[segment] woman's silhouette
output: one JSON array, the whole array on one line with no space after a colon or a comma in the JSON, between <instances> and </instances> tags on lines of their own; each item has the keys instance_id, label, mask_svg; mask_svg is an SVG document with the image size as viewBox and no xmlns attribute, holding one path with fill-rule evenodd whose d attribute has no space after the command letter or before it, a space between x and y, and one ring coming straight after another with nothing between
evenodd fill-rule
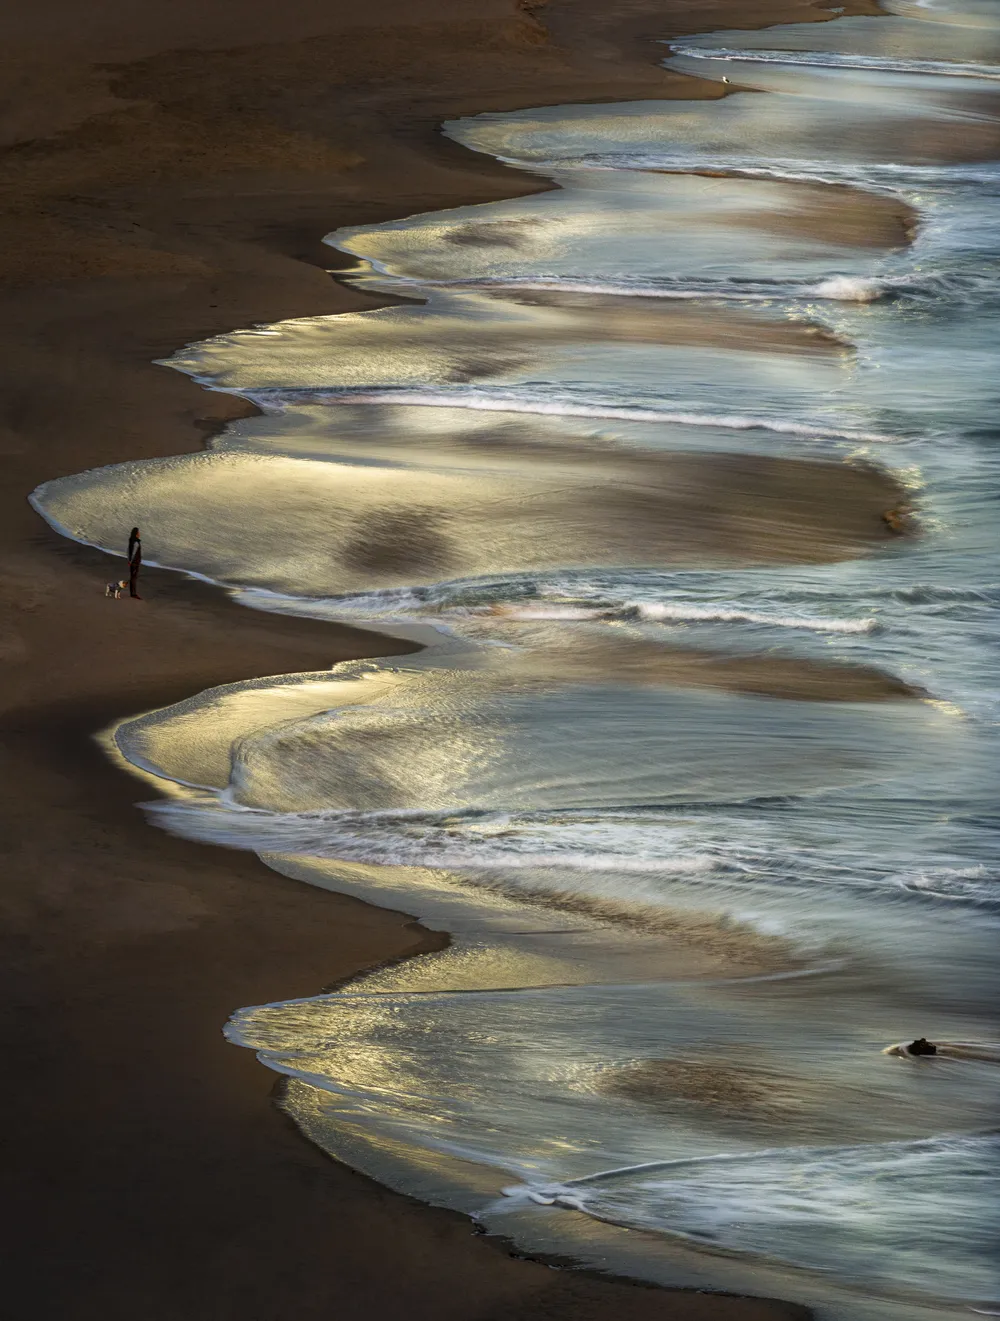
<instances>
[{"instance_id":1,"label":"woman's silhouette","mask_svg":"<svg viewBox=\"0 0 1000 1321\"><path fill-rule=\"evenodd\" d=\"M142 561L140 531L138 527L133 527L129 537L128 550L128 559L130 571L129 584L129 593L132 598L141 599L137 590L138 577Z\"/></svg>"}]
</instances>

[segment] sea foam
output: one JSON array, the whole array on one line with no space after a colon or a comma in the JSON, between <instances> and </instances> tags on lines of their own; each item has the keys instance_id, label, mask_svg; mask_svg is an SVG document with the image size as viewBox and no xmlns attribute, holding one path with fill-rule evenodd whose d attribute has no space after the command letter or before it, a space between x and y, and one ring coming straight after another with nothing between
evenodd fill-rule
<instances>
[{"instance_id":1,"label":"sea foam","mask_svg":"<svg viewBox=\"0 0 1000 1321\"><path fill-rule=\"evenodd\" d=\"M676 54L691 58L725 62L758 63L837 69L856 69L908 74L921 74L949 77L1000 80L1000 67L982 63L909 58L823 51L810 51L714 48L674 41L669 48Z\"/></svg>"},{"instance_id":2,"label":"sea foam","mask_svg":"<svg viewBox=\"0 0 1000 1321\"><path fill-rule=\"evenodd\" d=\"M892 282L883 279L837 274L816 282L772 282L729 280L675 281L665 280L585 280L567 276L507 277L473 277L451 281L431 280L422 283L435 288L487 288L612 295L618 297L654 298L668 300L695 301L718 300L740 302L768 302L818 298L836 301L871 303L892 291Z\"/></svg>"},{"instance_id":3,"label":"sea foam","mask_svg":"<svg viewBox=\"0 0 1000 1321\"><path fill-rule=\"evenodd\" d=\"M895 442L900 438L887 433L770 417L678 411L653 405L644 408L622 407L600 402L584 403L475 389L431 391L413 390L403 387L386 390L332 391L321 388L306 390L240 390L241 394L266 408L277 409L306 402L333 404L404 404L410 406L457 408L495 412L598 418L626 421L673 423L738 431L769 431L777 434L882 444Z\"/></svg>"}]
</instances>

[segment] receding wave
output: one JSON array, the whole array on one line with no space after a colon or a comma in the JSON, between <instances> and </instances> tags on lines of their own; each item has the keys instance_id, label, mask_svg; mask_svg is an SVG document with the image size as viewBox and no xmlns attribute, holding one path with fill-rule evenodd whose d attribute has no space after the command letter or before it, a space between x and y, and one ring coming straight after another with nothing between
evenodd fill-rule
<instances>
[{"instance_id":1,"label":"receding wave","mask_svg":"<svg viewBox=\"0 0 1000 1321\"><path fill-rule=\"evenodd\" d=\"M183 838L264 853L315 857L368 866L411 867L450 873L452 883L463 889L580 916L585 919L645 933L660 933L723 959L735 976L800 968L807 950L814 951L818 944L804 923L797 935L778 927L774 916L758 921L738 892L714 891L708 905L679 905L672 886L741 873L743 865L719 852L677 849L678 830L667 823L659 832L661 856L647 856L656 845L656 829L612 818L582 824L526 822L520 831L512 820L469 819L464 829L445 814L415 811L372 813L319 812L283 814L223 807L217 801L176 801L146 803L146 811L162 827ZM590 851L579 848L590 836Z\"/></svg>"},{"instance_id":2,"label":"receding wave","mask_svg":"<svg viewBox=\"0 0 1000 1321\"><path fill-rule=\"evenodd\" d=\"M275 813L260 809L223 807L216 801L174 801L145 803L145 811L168 831L182 837L263 852L292 852L380 865L430 866L471 871L529 867L593 870L610 868L637 873L693 874L712 870L717 862L708 855L683 858L641 858L617 851L587 853L572 849L545 853L519 847L506 847L507 841L468 829L464 839L447 815L414 811L407 813L366 813L330 812ZM486 842L495 845L491 850L484 849Z\"/></svg>"},{"instance_id":3,"label":"receding wave","mask_svg":"<svg viewBox=\"0 0 1000 1321\"><path fill-rule=\"evenodd\" d=\"M719 851L700 850L678 843L683 832L670 823L644 819L633 821L618 816L551 819L528 816L460 814L419 810L374 812L326 810L284 813L242 807L211 797L148 802L143 809L165 830L185 838L266 853L297 853L378 865L433 867L474 872L521 870L627 873L636 876L696 876L745 869L746 864ZM627 906L629 900L612 881L604 897ZM655 903L652 891L642 895L643 905Z\"/></svg>"},{"instance_id":4,"label":"receding wave","mask_svg":"<svg viewBox=\"0 0 1000 1321\"><path fill-rule=\"evenodd\" d=\"M828 424L729 414L715 414L674 410L651 405L644 407L622 407L600 402L575 402L567 399L531 398L519 393L470 389L461 391L425 391L402 388L384 390L334 391L318 388L306 390L241 390L241 394L262 406L274 409L305 402L337 404L404 404L411 406L458 408L504 413L518 413L611 419L620 421L661 422L743 431L761 430L781 434L882 444L897 441L899 436L848 427L835 427Z\"/></svg>"},{"instance_id":5,"label":"receding wave","mask_svg":"<svg viewBox=\"0 0 1000 1321\"><path fill-rule=\"evenodd\" d=\"M831 1257L849 1277L907 1291L923 1290L932 1297L994 1300L1000 1297L997 1276L991 1264L993 1229L981 1211L1000 1196L1000 1140L994 1135L975 1135L846 1147L806 1147L663 1162L611 1170L557 1185L517 1186L507 1193L572 1209L618 1225L675 1235L728 1250L757 1254L809 1269L828 1269Z\"/></svg>"},{"instance_id":6,"label":"receding wave","mask_svg":"<svg viewBox=\"0 0 1000 1321\"><path fill-rule=\"evenodd\" d=\"M878 626L874 618L848 620L753 611L738 607L704 606L690 604L651 602L639 602L605 609L568 605L529 604L505 608L504 613L513 618L536 619L637 618L652 621L677 622L757 624L771 627L833 633L860 634L873 632Z\"/></svg>"},{"instance_id":7,"label":"receding wave","mask_svg":"<svg viewBox=\"0 0 1000 1321\"><path fill-rule=\"evenodd\" d=\"M955 25L996 29L1000 28L1000 9L994 0L956 0L955 4L947 0L881 0L881 7L890 13L915 19L941 23L948 26Z\"/></svg>"},{"instance_id":8,"label":"receding wave","mask_svg":"<svg viewBox=\"0 0 1000 1321\"><path fill-rule=\"evenodd\" d=\"M708 887L724 908L751 883L816 893L819 886L878 893L905 902L924 900L994 908L997 898L995 873L983 864L960 866L942 862L903 867L849 854L808 863L775 832L770 834L731 814L740 804L698 805L693 825L676 812L531 813L323 810L281 812L238 806L225 795L149 802L144 810L160 827L183 838L266 854L293 854L369 865L442 869L476 878L476 884L540 898L562 907L600 902L620 915L631 913L649 927L652 910L673 904L671 885L681 880Z\"/></svg>"},{"instance_id":9,"label":"receding wave","mask_svg":"<svg viewBox=\"0 0 1000 1321\"><path fill-rule=\"evenodd\" d=\"M692 58L749 63L765 63L813 67L866 69L890 72L909 73L1000 80L1000 69L991 64L829 52L825 51L808 51L714 48L680 43L670 43L670 49L677 54Z\"/></svg>"},{"instance_id":10,"label":"receding wave","mask_svg":"<svg viewBox=\"0 0 1000 1321\"><path fill-rule=\"evenodd\" d=\"M653 620L673 620L686 621L760 624L772 627L802 629L811 631L853 634L871 633L877 626L877 621L873 618L847 620L800 615L772 614L735 608L705 607L659 603L648 603L637 606L640 616Z\"/></svg>"},{"instance_id":11,"label":"receding wave","mask_svg":"<svg viewBox=\"0 0 1000 1321\"><path fill-rule=\"evenodd\" d=\"M120 553L122 527L143 524L150 558L223 584L245 605L357 622L442 642L402 661L237 684L119 725L115 746L134 765L173 782L173 796L144 807L155 824L183 838L255 852L281 873L408 912L454 936L450 947L314 999L241 1011L229 1035L293 1078L288 1111L330 1153L403 1189L485 1217L501 1180L525 1176L508 1207L529 1252L583 1222L531 1202L651 1233L629 1239L637 1275L679 1269L649 1234L673 1235L721 1254L699 1276L755 1292L763 1277L721 1255L788 1264L779 1295L808 1303L843 1282L829 1315L882 1307L872 1293L969 1300L997 1298L989 1211L998 1199L994 1045L975 1041L995 1002L995 751L989 652L997 590L988 518L996 436L989 417L987 315L996 301L997 69L986 38L867 19L675 42L674 67L778 93L489 114L445 131L496 157L553 177L553 192L332 234L410 307L266 327L205 342L171 360L204 384L255 400L265 415L233 426L206 454L117 467L41 487L34 505L64 533ZM923 1033L944 1045L937 1063L884 1057L882 1047ZM447 1145L481 1167L482 1184L448 1182ZM871 465L891 441L909 466L893 478ZM584 1231L614 1268L616 1244L591 1223Z\"/></svg>"},{"instance_id":12,"label":"receding wave","mask_svg":"<svg viewBox=\"0 0 1000 1321\"><path fill-rule=\"evenodd\" d=\"M542 274L529 277L473 277L451 281L413 281L417 286L478 289L594 295L690 302L704 301L773 304L777 302L825 301L868 304L884 299L899 299L931 305L952 302L977 308L996 301L998 294L997 280L991 271L960 271L938 270L924 264L919 270L890 275L870 276L832 274L815 282L744 280L729 278L708 279L630 278L622 275L605 279Z\"/></svg>"},{"instance_id":13,"label":"receding wave","mask_svg":"<svg viewBox=\"0 0 1000 1321\"><path fill-rule=\"evenodd\" d=\"M436 280L425 283L442 288L477 288L518 289L597 294L690 301L708 299L772 302L776 299L821 299L867 303L875 301L892 291L892 280L836 274L811 283L773 281L701 280L595 279L582 280L570 277L540 275L531 277L473 277L448 281Z\"/></svg>"},{"instance_id":14,"label":"receding wave","mask_svg":"<svg viewBox=\"0 0 1000 1321\"><path fill-rule=\"evenodd\" d=\"M632 170L683 174L702 173L795 182L844 184L873 190L895 192L902 188L971 183L996 184L1000 179L1000 164L992 162L951 162L943 164L904 163L892 161L870 162L843 162L827 157L788 156L763 158L757 154L743 154L697 149L666 151L622 147L530 162L533 170L551 174L569 170ZM513 155L497 158L512 166L524 168L524 159Z\"/></svg>"},{"instance_id":15,"label":"receding wave","mask_svg":"<svg viewBox=\"0 0 1000 1321\"><path fill-rule=\"evenodd\" d=\"M965 867L925 866L905 872L899 878L898 884L905 890L917 895L935 899L957 902L978 902L988 899L996 887L996 880L984 864Z\"/></svg>"},{"instance_id":16,"label":"receding wave","mask_svg":"<svg viewBox=\"0 0 1000 1321\"><path fill-rule=\"evenodd\" d=\"M564 622L615 621L746 625L829 634L862 635L877 632L880 622L872 614L851 619L795 611L777 601L772 609L749 606L738 601L656 600L614 599L603 586L582 580L575 585L581 595L574 597L568 584L557 597L537 581L482 579L441 583L429 588L395 589L305 601L272 593L244 590L240 595L246 604L273 611L309 612L324 617L348 616L367 619L440 617L444 620L501 616L511 620ZM915 589L896 595L913 604L941 599L930 589ZM958 594L957 601L979 600L981 594Z\"/></svg>"}]
</instances>

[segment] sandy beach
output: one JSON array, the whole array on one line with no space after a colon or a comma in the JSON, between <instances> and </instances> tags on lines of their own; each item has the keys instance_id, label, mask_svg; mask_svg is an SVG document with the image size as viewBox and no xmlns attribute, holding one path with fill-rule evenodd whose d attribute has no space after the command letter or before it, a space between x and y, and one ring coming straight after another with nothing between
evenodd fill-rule
<instances>
[{"instance_id":1,"label":"sandy beach","mask_svg":"<svg viewBox=\"0 0 1000 1321\"><path fill-rule=\"evenodd\" d=\"M369 5L182 3L158 10L105 0L83 12L61 0L45 0L2 18L4 95L0 267L3 335L0 450L6 472L0 538L5 972L13 1080L5 1091L15 1218L6 1240L18 1313L65 1318L357 1318L399 1314L450 1321L670 1317L682 1321L750 1321L807 1315L793 1303L657 1290L512 1259L503 1245L477 1238L464 1218L415 1204L324 1158L271 1105L273 1075L222 1039L221 1027L236 1007L316 993L369 967L432 947L438 938L403 916L293 883L247 855L192 844L151 829L136 806L144 788L109 763L93 736L114 721L244 677L322 669L342 659L407 652L412 644L342 626L256 613L234 605L221 590L154 569L144 572L142 602L105 600L104 582L121 576L121 562L57 537L26 503L39 482L100 465L195 451L249 405L152 364L183 344L245 325L375 307L375 300L330 278L340 259L320 238L336 227L538 191L544 184L440 138L436 124L454 115L576 101L718 95L719 87L659 70L657 39L719 27L822 20L829 12L800 0L596 4L596 0L490 1L470 9L451 0L377 0ZM773 534L753 528L763 558L792 558L787 527L822 526L831 559L889 536L878 515L901 495L887 476L859 469L834 482L827 465L797 463L768 485L763 469L746 477L767 495ZM679 655L675 680L807 698L901 698L910 690L872 672L779 660L772 666ZM706 337L698 312L637 308L618 329L624 338ZM868 218L857 201L831 242L862 230L889 248L906 238L906 209L874 198ZM816 189L804 188L800 232L825 233ZM803 344L807 351L838 352L837 343ZM732 336L754 334L734 317Z\"/></svg>"}]
</instances>

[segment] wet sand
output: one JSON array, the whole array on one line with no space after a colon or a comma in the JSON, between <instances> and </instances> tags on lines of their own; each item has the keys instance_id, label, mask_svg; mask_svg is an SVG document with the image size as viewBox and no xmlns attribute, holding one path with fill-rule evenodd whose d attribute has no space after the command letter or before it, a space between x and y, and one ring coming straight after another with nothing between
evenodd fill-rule
<instances>
[{"instance_id":1,"label":"wet sand","mask_svg":"<svg viewBox=\"0 0 1000 1321\"><path fill-rule=\"evenodd\" d=\"M791 206L765 218L761 216L746 217L743 223L756 224L772 233L813 237L824 242L854 246L890 249L903 247L913 239L916 226L916 213L893 199L862 194L846 186L798 185Z\"/></svg>"},{"instance_id":2,"label":"wet sand","mask_svg":"<svg viewBox=\"0 0 1000 1321\"><path fill-rule=\"evenodd\" d=\"M121 526L161 524L157 561L223 583L236 583L306 598L326 596L333 575L341 593L428 586L450 579L554 571L565 565L568 545L576 562L599 566L671 565L698 568L831 562L871 553L897 537L886 522L885 511L904 508L905 492L889 476L869 467L758 456L641 453L611 446L490 444L450 469L429 444L407 467L375 467L365 460L383 451L375 440L359 461L337 463L224 450L168 463L151 462L138 475L130 465L111 471L97 484L45 490L42 507L58 526L81 530L88 542L115 550ZM289 538L287 510L295 510L296 536ZM254 528L249 555L243 532Z\"/></svg>"},{"instance_id":3,"label":"wet sand","mask_svg":"<svg viewBox=\"0 0 1000 1321\"><path fill-rule=\"evenodd\" d=\"M850 352L850 347L825 328L817 325L769 319L729 306L722 317L717 310L696 305L672 304L653 298L632 297L625 299L613 295L506 288L489 295L525 305L558 308L572 315L567 318L566 340L638 343L719 347L755 352L774 350L786 354L834 354Z\"/></svg>"},{"instance_id":4,"label":"wet sand","mask_svg":"<svg viewBox=\"0 0 1000 1321\"><path fill-rule=\"evenodd\" d=\"M697 649L666 648L634 638L625 643L613 642L587 646L579 636L575 647L553 655L535 647L527 658L525 670L552 673L555 665L561 675L570 680L591 681L613 674L620 683L706 687L789 700L831 702L875 702L907 700L922 694L898 678L870 667L812 661L772 654L757 656L728 656ZM518 639L518 628L510 628L506 636Z\"/></svg>"},{"instance_id":5,"label":"wet sand","mask_svg":"<svg viewBox=\"0 0 1000 1321\"><path fill-rule=\"evenodd\" d=\"M545 185L439 139L435 124L456 114L566 101L719 94L718 87L658 71L649 39L714 27L825 18L805 1L613 6L559 1L541 11L496 0L477 6L380 0L365 6L180 1L168 6L40 0L0 18L6 95L0 137L12 147L0 166L7 201L0 219L2 329L0 451L5 467L0 543L5 961L13 1077L5 1092L13 1181L7 1293L19 1313L66 1318L303 1318L405 1315L443 1319L657 1317L749 1321L805 1315L794 1305L650 1290L515 1260L471 1235L467 1221L411 1203L328 1161L281 1121L268 1100L273 1076L221 1038L220 1025L237 1006L308 993L436 940L403 917L297 885L247 857L182 842L149 828L134 805L142 790L108 763L90 736L113 720L245 676L315 669L344 657L386 653L392 642L350 629L249 613L203 585L147 571L142 602L104 600L103 583L120 575L120 562L63 541L41 524L24 499L41 480L111 462L194 451L227 419L252 410L150 363L183 343L257 322L373 306L372 300L329 279L338 257L319 241L332 227L534 191Z\"/></svg>"},{"instance_id":6,"label":"wet sand","mask_svg":"<svg viewBox=\"0 0 1000 1321\"><path fill-rule=\"evenodd\" d=\"M803 183L786 186L787 205L766 212L748 211L739 217L739 224L771 233L799 238L811 238L820 242L865 248L891 249L904 247L914 236L917 218L913 210L895 199L862 193L847 186ZM711 170L696 171L708 177L718 177ZM732 217L727 217L722 223L732 223ZM669 173L665 171L649 171L653 173Z\"/></svg>"}]
</instances>

